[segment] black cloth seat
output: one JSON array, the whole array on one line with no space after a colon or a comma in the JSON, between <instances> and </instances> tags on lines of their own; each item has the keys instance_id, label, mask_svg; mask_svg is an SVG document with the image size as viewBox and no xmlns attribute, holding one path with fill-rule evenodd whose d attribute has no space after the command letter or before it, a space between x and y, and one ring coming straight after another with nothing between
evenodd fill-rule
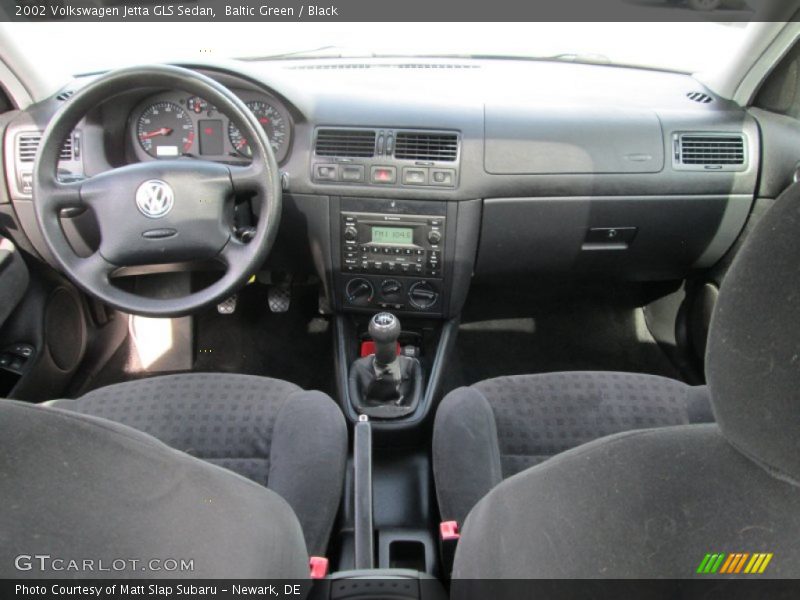
<instances>
[{"instance_id":1,"label":"black cloth seat","mask_svg":"<svg viewBox=\"0 0 800 600\"><path fill-rule=\"evenodd\" d=\"M590 442L549 459L500 483L477 503L465 520L452 571L455 578L692 578L706 553L769 553L773 555L762 577L800 578L800 302L800 185L795 184L776 201L745 241L723 283L711 323L706 360L709 393L716 423L629 431ZM470 597L469 585L456 586L454 596ZM463 438L450 443L463 445Z\"/></svg>"},{"instance_id":2,"label":"black cloth seat","mask_svg":"<svg viewBox=\"0 0 800 600\"><path fill-rule=\"evenodd\" d=\"M59 409L0 399L0 565L1 578L193 578L295 579L308 577L308 556L299 522L289 504L276 493L237 474L168 447L151 436L111 421Z\"/></svg>"},{"instance_id":3,"label":"black cloth seat","mask_svg":"<svg viewBox=\"0 0 800 600\"><path fill-rule=\"evenodd\" d=\"M452 391L442 402L436 416L433 446L433 465L442 520L455 520L461 523L475 504L502 480L567 450L598 438L628 430L711 422L713 418L707 387L690 385L664 377L641 374L610 372L565 372L495 378Z\"/></svg>"},{"instance_id":4,"label":"black cloth seat","mask_svg":"<svg viewBox=\"0 0 800 600\"><path fill-rule=\"evenodd\" d=\"M155 377L113 385L95 390L77 399L52 401L49 406L115 421L151 435L171 447L237 473L276 492L290 504L301 524L309 553L324 556L341 497L347 449L346 425L340 409L328 396L319 392L308 392L289 382L262 377L217 373L189 373Z\"/></svg>"}]
</instances>

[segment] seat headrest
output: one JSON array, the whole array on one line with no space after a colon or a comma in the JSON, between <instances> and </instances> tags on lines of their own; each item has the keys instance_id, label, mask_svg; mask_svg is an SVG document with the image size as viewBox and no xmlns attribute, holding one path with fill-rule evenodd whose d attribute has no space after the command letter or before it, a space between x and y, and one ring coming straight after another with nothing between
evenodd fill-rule
<instances>
[{"instance_id":1,"label":"seat headrest","mask_svg":"<svg viewBox=\"0 0 800 600\"><path fill-rule=\"evenodd\" d=\"M783 193L751 232L724 280L712 320L706 357L706 370L716 417L722 432L733 445L776 475L800 483L800 184L795 184Z\"/></svg>"}]
</instances>

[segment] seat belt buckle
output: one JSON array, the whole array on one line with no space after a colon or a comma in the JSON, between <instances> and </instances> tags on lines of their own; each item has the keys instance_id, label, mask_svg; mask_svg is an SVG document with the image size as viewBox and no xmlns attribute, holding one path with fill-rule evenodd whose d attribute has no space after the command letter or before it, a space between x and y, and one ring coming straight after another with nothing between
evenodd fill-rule
<instances>
[{"instance_id":1,"label":"seat belt buckle","mask_svg":"<svg viewBox=\"0 0 800 600\"><path fill-rule=\"evenodd\" d=\"M323 579L328 575L329 563L328 558L316 556L309 557L310 579Z\"/></svg>"},{"instance_id":2,"label":"seat belt buckle","mask_svg":"<svg viewBox=\"0 0 800 600\"><path fill-rule=\"evenodd\" d=\"M440 523L439 531L440 545L440 554L443 571L446 577L449 578L452 571L457 544L461 536L459 529L459 525L457 521L445 521Z\"/></svg>"}]
</instances>

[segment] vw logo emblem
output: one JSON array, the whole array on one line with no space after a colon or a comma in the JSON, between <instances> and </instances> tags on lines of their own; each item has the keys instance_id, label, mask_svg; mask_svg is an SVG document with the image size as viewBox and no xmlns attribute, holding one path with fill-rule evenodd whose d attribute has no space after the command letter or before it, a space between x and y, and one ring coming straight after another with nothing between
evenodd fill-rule
<instances>
[{"instance_id":1,"label":"vw logo emblem","mask_svg":"<svg viewBox=\"0 0 800 600\"><path fill-rule=\"evenodd\" d=\"M165 181L154 179L146 181L140 185L136 192L136 203L138 208L142 214L149 218L159 218L165 216L172 209L174 202L174 193L171 187Z\"/></svg>"}]
</instances>

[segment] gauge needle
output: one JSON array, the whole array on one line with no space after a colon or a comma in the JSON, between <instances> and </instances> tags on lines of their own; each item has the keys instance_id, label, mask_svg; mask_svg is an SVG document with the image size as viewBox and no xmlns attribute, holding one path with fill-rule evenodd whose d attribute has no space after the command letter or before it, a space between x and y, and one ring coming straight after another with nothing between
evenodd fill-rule
<instances>
[{"instance_id":1,"label":"gauge needle","mask_svg":"<svg viewBox=\"0 0 800 600\"><path fill-rule=\"evenodd\" d=\"M173 130L170 128L164 127L159 129L149 132L144 133L140 135L140 139L144 140L161 135L165 136L171 134Z\"/></svg>"}]
</instances>

